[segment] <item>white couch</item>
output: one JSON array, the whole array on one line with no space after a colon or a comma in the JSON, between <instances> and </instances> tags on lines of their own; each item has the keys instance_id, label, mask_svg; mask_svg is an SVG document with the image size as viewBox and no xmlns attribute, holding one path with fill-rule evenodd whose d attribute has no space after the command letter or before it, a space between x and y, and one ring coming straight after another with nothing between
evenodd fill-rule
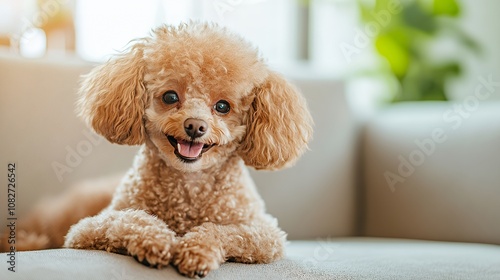
<instances>
[{"instance_id":1,"label":"white couch","mask_svg":"<svg viewBox=\"0 0 500 280\"><path fill-rule=\"evenodd\" d=\"M277 172L252 172L270 213L278 217L281 227L290 234L286 259L267 265L251 265L227 263L208 275L208 279L500 279L500 104L481 104L466 117L460 117L461 125L442 117L459 104L431 103L396 105L382 110L368 121L360 123L349 108L341 81L298 73L288 75L304 92L316 123L311 149L294 168ZM7 223L7 164L15 161L17 178L15 215L20 218L40 197L57 193L79 181L123 171L128 167L137 148L112 145L90 133L75 116L73 107L79 75L88 71L92 66L77 59L48 59L28 60L0 52L0 151L1 161L0 222ZM16 272L8 271L10 255L0 254L0 279L183 279L172 266L161 270L147 268L130 257L98 251L58 249L15 253Z\"/></svg>"}]
</instances>

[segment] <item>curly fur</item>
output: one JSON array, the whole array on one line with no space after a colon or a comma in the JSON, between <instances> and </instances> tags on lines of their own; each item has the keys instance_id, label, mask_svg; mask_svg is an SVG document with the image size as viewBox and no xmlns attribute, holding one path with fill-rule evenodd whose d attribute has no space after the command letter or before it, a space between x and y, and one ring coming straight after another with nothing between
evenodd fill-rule
<instances>
[{"instance_id":1,"label":"curly fur","mask_svg":"<svg viewBox=\"0 0 500 280\"><path fill-rule=\"evenodd\" d=\"M133 165L119 184L108 207L97 215L84 218L70 228L64 243L64 247L103 250L131 255L143 263L159 267L174 264L180 273L192 277L202 277L226 260L250 263L268 263L283 257L286 234L278 228L276 219L265 213L264 203L257 192L245 165L259 169L274 170L289 166L304 152L312 134L312 120L302 95L280 75L268 69L254 48L239 37L216 25L196 23L189 23L174 27L163 26L155 30L151 37L137 40L129 51L96 68L85 77L80 90L79 111L82 118L97 132L113 143L142 146ZM191 145L201 143L211 148L190 162L182 158L167 136L178 141L191 141ZM205 134L195 139L186 134L185 121L192 118L202 120L207 126ZM176 91L180 100L173 105L162 101L163 94L170 90ZM218 113L213 106L220 100L228 101L231 109L227 114ZM72 209L62 209L68 216Z\"/></svg>"}]
</instances>

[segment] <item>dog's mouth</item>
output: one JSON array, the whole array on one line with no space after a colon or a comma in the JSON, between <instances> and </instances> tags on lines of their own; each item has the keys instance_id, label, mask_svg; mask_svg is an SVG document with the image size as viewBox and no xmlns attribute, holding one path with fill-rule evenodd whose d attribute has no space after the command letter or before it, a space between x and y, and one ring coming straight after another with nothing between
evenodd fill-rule
<instances>
[{"instance_id":1,"label":"dog's mouth","mask_svg":"<svg viewBox=\"0 0 500 280\"><path fill-rule=\"evenodd\" d=\"M166 135L168 140L175 150L174 152L177 157L183 161L187 163L192 163L200 159L203 154L212 148L216 144L207 144L181 139L179 139L169 135Z\"/></svg>"}]
</instances>

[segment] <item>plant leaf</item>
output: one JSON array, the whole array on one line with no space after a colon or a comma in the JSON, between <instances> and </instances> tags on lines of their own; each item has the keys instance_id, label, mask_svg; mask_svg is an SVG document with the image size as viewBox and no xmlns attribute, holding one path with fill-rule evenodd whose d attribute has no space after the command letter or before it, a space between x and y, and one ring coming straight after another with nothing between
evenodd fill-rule
<instances>
[{"instance_id":1,"label":"plant leaf","mask_svg":"<svg viewBox=\"0 0 500 280\"><path fill-rule=\"evenodd\" d=\"M433 7L433 13L436 15L442 15L456 17L460 14L460 8L456 0L434 0Z\"/></svg>"},{"instance_id":2,"label":"plant leaf","mask_svg":"<svg viewBox=\"0 0 500 280\"><path fill-rule=\"evenodd\" d=\"M421 6L416 2L412 2L403 10L402 17L404 21L408 26L427 33L433 33L437 30L437 25L435 17L430 13L425 11L422 6Z\"/></svg>"},{"instance_id":3,"label":"plant leaf","mask_svg":"<svg viewBox=\"0 0 500 280\"><path fill-rule=\"evenodd\" d=\"M377 50L388 62L393 73L398 77L402 77L406 74L410 60L408 49L403 46L397 41L395 40L394 36L390 36L390 34L384 34L378 36L375 40L375 45Z\"/></svg>"}]
</instances>

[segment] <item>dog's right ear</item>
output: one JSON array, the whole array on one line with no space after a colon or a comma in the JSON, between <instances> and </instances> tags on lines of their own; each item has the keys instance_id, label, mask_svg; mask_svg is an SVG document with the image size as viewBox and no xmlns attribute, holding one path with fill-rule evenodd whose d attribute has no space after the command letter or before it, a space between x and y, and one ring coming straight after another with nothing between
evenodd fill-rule
<instances>
[{"instance_id":1,"label":"dog's right ear","mask_svg":"<svg viewBox=\"0 0 500 280\"><path fill-rule=\"evenodd\" d=\"M89 74L85 76L79 91L78 113L86 122L90 126L99 134L103 136L113 143L131 145L141 145L145 140L145 129L143 123L143 118L147 101L147 96L145 92L145 87L143 83L144 73L144 67L143 54L144 44L139 42L132 46L128 53L123 54L92 70Z\"/></svg>"}]
</instances>

